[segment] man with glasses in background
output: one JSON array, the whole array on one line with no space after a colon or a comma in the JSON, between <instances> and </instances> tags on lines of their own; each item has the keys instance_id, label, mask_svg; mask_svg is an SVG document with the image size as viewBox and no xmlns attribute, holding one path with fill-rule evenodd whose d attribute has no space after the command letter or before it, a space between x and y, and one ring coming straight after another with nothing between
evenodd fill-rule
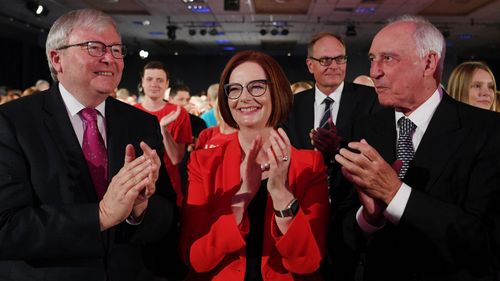
<instances>
[{"instance_id":1,"label":"man with glasses in background","mask_svg":"<svg viewBox=\"0 0 500 281\"><path fill-rule=\"evenodd\" d=\"M142 256L142 246L164 237L174 219L174 196L170 182L161 161L164 152L159 125L156 118L129 105L108 97L121 80L126 50L111 16L95 10L74 10L60 17L52 26L46 42L46 52L51 74L55 82L49 90L0 106L0 280L152 280L153 276L145 268Z\"/></svg>"},{"instance_id":2,"label":"man with glasses in background","mask_svg":"<svg viewBox=\"0 0 500 281\"><path fill-rule=\"evenodd\" d=\"M351 139L352 125L357 118L377 110L380 108L377 100L377 96L373 88L345 81L347 59L345 42L340 36L327 32L321 32L314 35L309 43L306 63L309 71L315 78L315 88L294 95L293 108L287 120L283 126L289 137L293 146L300 149L316 149L321 151L328 169L332 216L341 201L355 190L349 189L342 189L341 186L350 186L342 183L343 179L340 172L340 166L334 162L334 156L340 147L345 146ZM337 264L336 260L326 260L334 263L328 270L329 275L334 270L343 270ZM339 253L342 249L334 249Z\"/></svg>"}]
</instances>

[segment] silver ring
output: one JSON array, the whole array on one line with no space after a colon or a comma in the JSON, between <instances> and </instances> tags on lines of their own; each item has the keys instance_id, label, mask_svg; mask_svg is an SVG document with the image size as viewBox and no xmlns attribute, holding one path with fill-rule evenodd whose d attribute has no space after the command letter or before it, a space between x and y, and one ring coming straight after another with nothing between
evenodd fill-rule
<instances>
[{"instance_id":1,"label":"silver ring","mask_svg":"<svg viewBox=\"0 0 500 281\"><path fill-rule=\"evenodd\" d=\"M286 162L287 161L289 160L288 155L286 155L282 157L282 161Z\"/></svg>"}]
</instances>

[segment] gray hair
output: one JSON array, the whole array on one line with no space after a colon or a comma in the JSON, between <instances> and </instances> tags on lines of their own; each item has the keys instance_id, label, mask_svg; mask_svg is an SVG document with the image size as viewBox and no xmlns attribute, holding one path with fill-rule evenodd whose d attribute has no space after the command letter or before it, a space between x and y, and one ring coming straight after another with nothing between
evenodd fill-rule
<instances>
[{"instance_id":1,"label":"gray hair","mask_svg":"<svg viewBox=\"0 0 500 281\"><path fill-rule=\"evenodd\" d=\"M54 81L58 81L57 77L57 73L51 63L50 51L61 47L68 44L69 37L74 28L88 28L99 32L110 26L112 26L116 31L119 34L116 24L112 17L98 10L90 9L80 9L71 11L63 15L56 20L49 31L46 43L46 54L51 75L51 76Z\"/></svg>"},{"instance_id":2,"label":"gray hair","mask_svg":"<svg viewBox=\"0 0 500 281\"><path fill-rule=\"evenodd\" d=\"M430 22L426 19L420 16L410 15L404 15L389 19L389 23L386 26L396 23L400 23L405 22L414 23L416 26L413 36L415 43L416 53L422 58L426 56L430 52L436 53L438 60L437 77L438 81L441 81L444 65L446 46L444 37L440 31Z\"/></svg>"}]
</instances>

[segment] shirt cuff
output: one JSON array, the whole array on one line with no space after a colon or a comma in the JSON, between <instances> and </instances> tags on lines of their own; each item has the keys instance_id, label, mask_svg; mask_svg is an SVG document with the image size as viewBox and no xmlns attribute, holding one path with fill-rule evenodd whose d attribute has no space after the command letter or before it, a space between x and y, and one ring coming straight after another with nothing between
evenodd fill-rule
<instances>
[{"instance_id":1,"label":"shirt cuff","mask_svg":"<svg viewBox=\"0 0 500 281\"><path fill-rule=\"evenodd\" d=\"M411 187L404 183L403 182L398 191L387 207L384 211L383 214L386 219L396 225L398 224L402 216L407 204L412 190Z\"/></svg>"},{"instance_id":2,"label":"shirt cuff","mask_svg":"<svg viewBox=\"0 0 500 281\"><path fill-rule=\"evenodd\" d=\"M130 225L135 226L140 225L142 222L143 221L146 210L144 210L144 211L140 216L136 218L133 214L130 214L128 218L126 219L126 223Z\"/></svg>"},{"instance_id":3,"label":"shirt cuff","mask_svg":"<svg viewBox=\"0 0 500 281\"><path fill-rule=\"evenodd\" d=\"M365 235L365 236L369 236L384 227L385 223L385 220L381 226L374 226L369 223L365 218L363 215L363 206L361 206L358 210L356 214L356 220L359 226Z\"/></svg>"}]
</instances>

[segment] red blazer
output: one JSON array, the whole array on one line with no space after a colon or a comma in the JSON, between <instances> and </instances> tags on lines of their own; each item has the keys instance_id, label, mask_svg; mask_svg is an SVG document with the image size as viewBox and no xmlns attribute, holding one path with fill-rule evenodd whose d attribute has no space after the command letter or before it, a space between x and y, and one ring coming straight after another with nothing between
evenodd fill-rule
<instances>
[{"instance_id":1,"label":"red blazer","mask_svg":"<svg viewBox=\"0 0 500 281\"><path fill-rule=\"evenodd\" d=\"M233 134L225 144L215 148L199 150L192 152L189 167L189 185L186 200L184 204L180 248L182 256L191 269L186 280L244 280L246 266L245 251L245 236L250 228L247 215L239 227L231 209L231 199L240 187L240 173L241 151L237 134ZM329 209L326 170L321 154L311 150L299 150L292 148L288 180L290 189L300 203L300 208L285 234L281 235L276 223L271 199L268 194L265 217L262 264L263 280L322 280L318 270L326 248L326 237Z\"/></svg>"}]
</instances>

